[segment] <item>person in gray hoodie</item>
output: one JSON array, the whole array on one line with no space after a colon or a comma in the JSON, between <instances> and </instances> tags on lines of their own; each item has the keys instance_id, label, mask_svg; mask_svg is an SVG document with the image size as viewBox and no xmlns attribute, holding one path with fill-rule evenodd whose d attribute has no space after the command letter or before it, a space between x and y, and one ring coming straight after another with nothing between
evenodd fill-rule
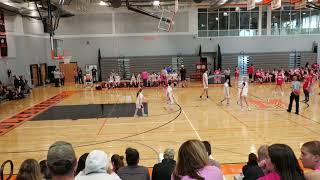
<instances>
[{"instance_id":1,"label":"person in gray hoodie","mask_svg":"<svg viewBox=\"0 0 320 180\"><path fill-rule=\"evenodd\" d=\"M121 180L118 175L113 172L110 174L107 173L107 166L108 168L110 162L107 155L104 151L98 150L94 150L89 153L89 154L86 160L85 167L85 169L78 174L75 178L75 180Z\"/></svg>"}]
</instances>

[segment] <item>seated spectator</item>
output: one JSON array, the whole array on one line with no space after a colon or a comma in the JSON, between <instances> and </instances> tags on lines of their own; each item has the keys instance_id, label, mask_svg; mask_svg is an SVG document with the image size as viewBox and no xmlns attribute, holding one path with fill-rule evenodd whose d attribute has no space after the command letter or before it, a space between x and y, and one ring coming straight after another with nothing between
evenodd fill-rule
<instances>
[{"instance_id":1,"label":"seated spectator","mask_svg":"<svg viewBox=\"0 0 320 180\"><path fill-rule=\"evenodd\" d=\"M120 168L123 167L124 167L124 161L123 163L124 157L117 154L115 154L111 157L111 161L113 168L113 172L117 173Z\"/></svg>"},{"instance_id":2,"label":"seated spectator","mask_svg":"<svg viewBox=\"0 0 320 180\"><path fill-rule=\"evenodd\" d=\"M47 165L52 176L52 180L62 180L60 179L67 180L74 180L74 174L76 170L77 162L77 161L74 150L71 144L67 142L62 141L58 141L53 144L50 147L48 151L47 158Z\"/></svg>"},{"instance_id":3,"label":"seated spectator","mask_svg":"<svg viewBox=\"0 0 320 180\"><path fill-rule=\"evenodd\" d=\"M319 180L320 178L320 141L312 141L304 143L301 149L301 156L300 158L304 167L304 168L308 168L313 170L315 171L308 172L305 174L305 178L308 180Z\"/></svg>"},{"instance_id":4,"label":"seated spectator","mask_svg":"<svg viewBox=\"0 0 320 180\"><path fill-rule=\"evenodd\" d=\"M42 175L42 179L45 180L50 180L52 178L46 163L48 162L46 160L42 160L42 162L41 160L39 164L40 166L40 170Z\"/></svg>"},{"instance_id":5,"label":"seated spectator","mask_svg":"<svg viewBox=\"0 0 320 180\"><path fill-rule=\"evenodd\" d=\"M135 149L131 148L127 148L125 152L126 156L126 161L128 165L127 167L123 167L118 170L118 174L121 179L124 180L150 180L150 178L148 170L146 167L140 166L138 165L139 161L139 152Z\"/></svg>"},{"instance_id":6,"label":"seated spectator","mask_svg":"<svg viewBox=\"0 0 320 180\"><path fill-rule=\"evenodd\" d=\"M33 159L26 159L21 165L19 171L17 175L16 180L40 180L42 179L41 174L40 167L37 161Z\"/></svg>"},{"instance_id":7,"label":"seated spectator","mask_svg":"<svg viewBox=\"0 0 320 180\"><path fill-rule=\"evenodd\" d=\"M185 142L181 145L181 146L178 153L178 159L177 164L171 178L171 180L191 180L195 179L208 180L223 180L223 176L222 173L219 168L218 168L214 166L210 166L208 163L208 159L207 152L204 145L201 141L195 140L189 140Z\"/></svg>"},{"instance_id":8,"label":"seated spectator","mask_svg":"<svg viewBox=\"0 0 320 180\"><path fill-rule=\"evenodd\" d=\"M268 147L268 157L266 160L266 166L269 171L271 171L270 173L264 176L259 178L258 180L305 180L303 171L300 166L296 157L293 151L288 145L282 144L274 144Z\"/></svg>"},{"instance_id":9,"label":"seated spectator","mask_svg":"<svg viewBox=\"0 0 320 180\"><path fill-rule=\"evenodd\" d=\"M77 180L121 180L118 175L114 174L116 173L109 174L107 173L107 169L109 162L108 157L106 153L100 150L92 150L87 157L84 170L79 173L75 178Z\"/></svg>"},{"instance_id":10,"label":"seated spectator","mask_svg":"<svg viewBox=\"0 0 320 180\"><path fill-rule=\"evenodd\" d=\"M212 158L211 151L211 144L207 141L202 141L204 145L208 155L209 159L209 165L218 167L219 169L220 167L220 163Z\"/></svg>"},{"instance_id":11,"label":"seated spectator","mask_svg":"<svg viewBox=\"0 0 320 180\"><path fill-rule=\"evenodd\" d=\"M85 164L87 157L89 154L90 153L83 153L85 154L81 155L78 161L77 169L75 175L78 175L80 171L84 170L85 166Z\"/></svg>"},{"instance_id":12,"label":"seated spectator","mask_svg":"<svg viewBox=\"0 0 320 180\"><path fill-rule=\"evenodd\" d=\"M264 175L268 174L269 172L266 167L266 160L268 157L268 145L263 145L259 147L258 152L258 165L262 171L263 171ZM254 171L253 173L255 173Z\"/></svg>"},{"instance_id":13,"label":"seated spectator","mask_svg":"<svg viewBox=\"0 0 320 180\"><path fill-rule=\"evenodd\" d=\"M258 165L258 160L257 156L253 153L250 153L248 157L248 161L246 165L242 167L242 172L244 176L243 180L255 180L259 178L260 177L264 176L264 174Z\"/></svg>"},{"instance_id":14,"label":"seated spectator","mask_svg":"<svg viewBox=\"0 0 320 180\"><path fill-rule=\"evenodd\" d=\"M152 180L169 180L171 179L171 175L175 167L176 163L176 162L174 159L174 153L175 153L173 149L166 149L164 153L164 159L160 162L162 163L155 164L153 168L152 175Z\"/></svg>"}]
</instances>

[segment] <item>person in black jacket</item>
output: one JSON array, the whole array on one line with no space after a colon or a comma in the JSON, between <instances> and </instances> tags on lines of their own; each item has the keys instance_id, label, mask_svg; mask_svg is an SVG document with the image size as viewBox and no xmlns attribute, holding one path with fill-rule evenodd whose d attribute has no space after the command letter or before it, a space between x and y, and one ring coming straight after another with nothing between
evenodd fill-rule
<instances>
[{"instance_id":1,"label":"person in black jacket","mask_svg":"<svg viewBox=\"0 0 320 180\"><path fill-rule=\"evenodd\" d=\"M250 153L248 159L247 165L246 165L242 168L242 172L244 176L243 180L255 180L259 178L260 177L264 176L264 174L260 167L258 165L258 161L257 163L258 158L257 157L254 153Z\"/></svg>"},{"instance_id":2,"label":"person in black jacket","mask_svg":"<svg viewBox=\"0 0 320 180\"><path fill-rule=\"evenodd\" d=\"M175 167L176 163L176 162L174 159L174 153L175 153L173 149L166 149L164 153L164 158L161 163L155 164L153 168L152 175L152 180L169 180L171 179L171 175Z\"/></svg>"}]
</instances>

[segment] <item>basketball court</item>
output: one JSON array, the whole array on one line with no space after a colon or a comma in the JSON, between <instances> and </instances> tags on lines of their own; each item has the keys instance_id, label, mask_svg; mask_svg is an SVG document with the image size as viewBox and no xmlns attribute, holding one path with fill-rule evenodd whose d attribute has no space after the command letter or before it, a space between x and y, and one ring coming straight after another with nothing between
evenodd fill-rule
<instances>
[{"instance_id":1,"label":"basketball court","mask_svg":"<svg viewBox=\"0 0 320 180\"><path fill-rule=\"evenodd\" d=\"M318 81L314 86L309 105L301 102L299 115L286 112L291 91L288 81L284 86L284 95L275 91L275 83L250 83L248 99L251 109L242 111L239 102L237 82L232 77L231 98L230 105L220 104L223 97L223 85L212 78L209 86L209 98L199 98L202 91L202 74L208 69L212 72L238 67L241 75L246 76L249 64L255 63L255 67L266 70L279 69L292 69L303 67L305 63L320 63L320 52L318 48L320 29L320 5L302 0L288 1L274 0L229 2L222 1L157 1L81 0L77 1L63 0L45 3L39 0L33 3L17 0L5 0L0 6L0 80L9 84L13 75L23 75L33 89L27 98L11 101L0 102L0 163L11 159L14 165L13 174L17 174L21 163L26 159L33 158L39 161L46 159L49 146L56 141L63 140L72 143L78 157L95 149L103 150L110 156L114 154L124 155L125 149L129 147L136 148L140 154L139 164L151 168L158 162L166 148L174 148L176 153L183 142L192 139L211 142L212 148L212 157L223 165L221 169L228 180L240 172L250 152L256 153L260 145L279 143L289 144L299 158L301 145L305 142L319 139L320 120L319 115L320 101ZM134 117L137 88L126 87L132 75L136 75L145 70L158 73L165 65L177 71L184 65L187 70L187 76L191 78L188 87L183 88L179 85L173 88L174 100L173 111L167 107L166 89L162 87L149 87L144 89L146 117ZM109 82L110 73L118 73L125 87L96 90L96 85L101 82ZM83 78L90 77L93 67L96 71L97 82L91 79L88 86L74 83L74 73ZM53 87L55 69L59 69L64 73L66 86ZM219 74L214 77L224 78L226 75ZM5 174L9 174L9 169L5 168ZM304 98L301 93L300 101Z\"/></svg>"},{"instance_id":2,"label":"basketball court","mask_svg":"<svg viewBox=\"0 0 320 180\"><path fill-rule=\"evenodd\" d=\"M252 111L241 111L236 99L237 89L231 88L232 98L230 106L219 104L222 92L222 85L211 85L209 91L209 99L200 99L201 88L198 83L193 83L189 88L174 88L174 95L176 103L173 111L167 110L165 94L163 88L155 88L145 89L145 95L147 99L148 117L133 118L136 89L115 89L103 91L86 89L72 84L62 88L44 87L35 88L30 98L19 101L13 101L1 105L1 128L7 118L13 120L14 116L42 103L54 96L68 92L68 94L59 98L58 102L49 101L46 108L33 114L20 124L1 135L1 162L10 159L16 164L14 172L17 172L20 163L26 158L45 159L48 147L56 140L65 140L73 144L78 156L93 149L102 149L110 155L116 153L123 154L127 147L134 147L138 149L141 155L140 163L151 168L158 161L159 155L166 148L171 147L177 150L181 143L189 139L207 140L212 143L213 156L223 164L240 164L246 162L248 153L255 152L260 145L276 143L285 143L291 146L298 156L301 143L315 139L319 136L320 121L317 115L319 106L319 99L318 95L312 96L309 108L301 102L301 115L290 114L285 111L288 103L288 86L284 96L270 94L275 86L270 84L260 85L251 85L250 90L249 101L252 107ZM229 173L239 171L239 168L224 170ZM232 174L226 174L230 179ZM128 110L133 105L132 111Z\"/></svg>"}]
</instances>

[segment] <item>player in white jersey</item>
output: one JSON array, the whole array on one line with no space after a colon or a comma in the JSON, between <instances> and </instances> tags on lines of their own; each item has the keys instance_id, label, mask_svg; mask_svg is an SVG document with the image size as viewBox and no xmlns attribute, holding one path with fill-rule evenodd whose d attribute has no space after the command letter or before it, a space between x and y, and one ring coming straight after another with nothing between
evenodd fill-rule
<instances>
[{"instance_id":1,"label":"player in white jersey","mask_svg":"<svg viewBox=\"0 0 320 180\"><path fill-rule=\"evenodd\" d=\"M131 87L135 87L136 85L136 78L134 74L132 74L131 81L130 80L130 85Z\"/></svg>"},{"instance_id":2,"label":"player in white jersey","mask_svg":"<svg viewBox=\"0 0 320 180\"><path fill-rule=\"evenodd\" d=\"M247 85L249 85L247 81L246 77L243 77L243 79L240 83L238 88L239 92L240 102L241 109L243 112L243 100L246 104L249 112L251 110L247 101L248 92L249 86Z\"/></svg>"},{"instance_id":3,"label":"player in white jersey","mask_svg":"<svg viewBox=\"0 0 320 180\"><path fill-rule=\"evenodd\" d=\"M139 88L141 84L141 75L140 72L137 76L137 84Z\"/></svg>"},{"instance_id":4,"label":"player in white jersey","mask_svg":"<svg viewBox=\"0 0 320 180\"><path fill-rule=\"evenodd\" d=\"M174 104L173 91L173 87L172 89L173 84L173 82L172 84L169 80L166 92L167 99L167 103L169 107L169 110L173 110L172 105Z\"/></svg>"},{"instance_id":5,"label":"player in white jersey","mask_svg":"<svg viewBox=\"0 0 320 180\"><path fill-rule=\"evenodd\" d=\"M203 73L202 77L203 89L202 95L201 93L200 97L201 99L204 94L208 97L206 98L210 98L208 96L208 70L207 70Z\"/></svg>"},{"instance_id":6,"label":"player in white jersey","mask_svg":"<svg viewBox=\"0 0 320 180\"><path fill-rule=\"evenodd\" d=\"M144 116L145 118L146 115L144 111L143 100L144 100L143 89L139 89L138 93L137 91L136 102L136 107L134 117L137 117L137 112L140 110L142 110L142 116Z\"/></svg>"},{"instance_id":7,"label":"player in white jersey","mask_svg":"<svg viewBox=\"0 0 320 180\"><path fill-rule=\"evenodd\" d=\"M116 73L115 76L114 80L115 78L115 85L116 87L120 87L120 83L121 79L120 75Z\"/></svg>"},{"instance_id":8,"label":"player in white jersey","mask_svg":"<svg viewBox=\"0 0 320 180\"><path fill-rule=\"evenodd\" d=\"M224 90L223 88L224 95L224 99L220 101L221 105L226 99L227 101L227 105L229 105L230 97L229 81L229 79L226 79L225 83L224 84Z\"/></svg>"}]
</instances>

